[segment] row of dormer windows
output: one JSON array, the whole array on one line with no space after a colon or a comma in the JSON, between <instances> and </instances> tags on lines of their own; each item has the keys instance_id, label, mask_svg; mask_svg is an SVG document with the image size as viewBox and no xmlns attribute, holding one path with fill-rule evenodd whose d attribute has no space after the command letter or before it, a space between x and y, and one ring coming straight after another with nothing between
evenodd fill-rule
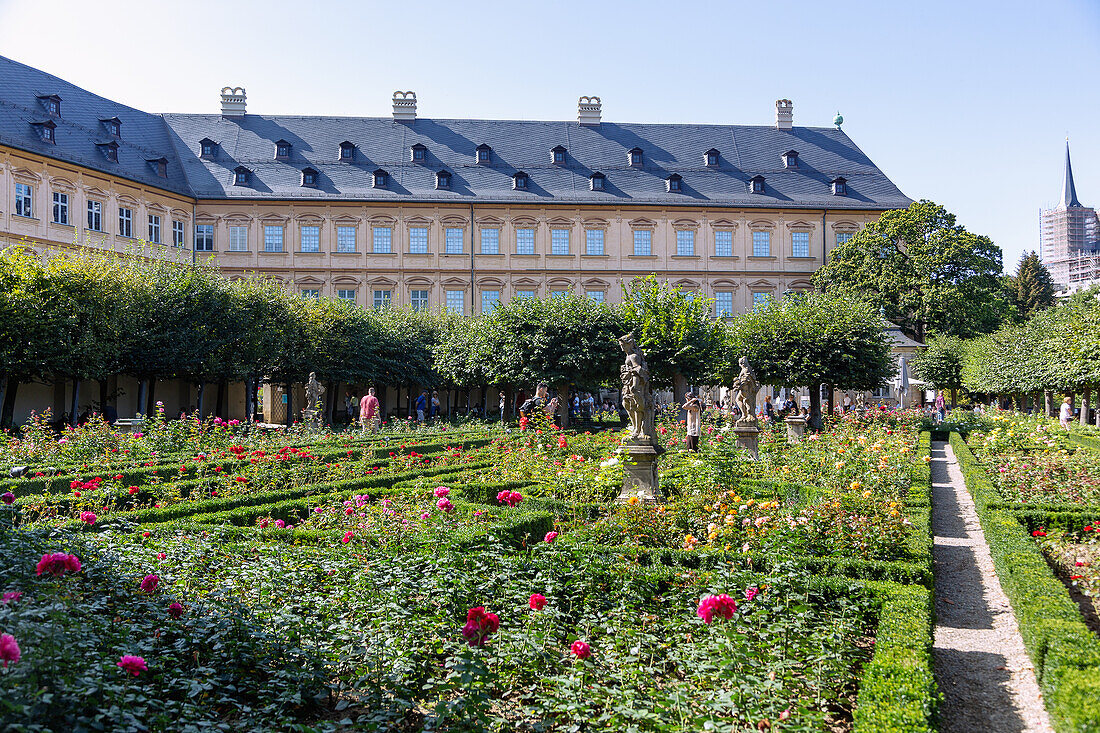
<instances>
[{"instance_id":1,"label":"row of dormer windows","mask_svg":"<svg viewBox=\"0 0 1100 733\"><path fill-rule=\"evenodd\" d=\"M308 166L301 171L300 187L318 187L320 172ZM519 191L527 191L531 189L530 175L525 172L519 171L512 175L512 189ZM251 186L252 171L244 166L239 166L234 169L234 186ZM684 193L683 177L673 172L665 180L667 193ZM373 188L384 189L388 187L390 179L388 172L380 168L372 172L371 184ZM607 190L607 178L603 173L596 171L589 176L589 189L598 192ZM436 171L435 189L448 191L452 186L452 172L445 170ZM749 192L755 194L762 194L766 193L765 176L757 175L748 181ZM837 176L830 182L832 194L838 196L847 195L846 179Z\"/></svg>"},{"instance_id":2,"label":"row of dormer windows","mask_svg":"<svg viewBox=\"0 0 1100 733\"><path fill-rule=\"evenodd\" d=\"M425 163L429 161L428 148L421 143L416 143L409 147L409 161L416 163ZM293 144L283 138L275 142L275 160L286 161L291 158ZM338 160L346 162L355 160L356 145L348 140L339 144ZM208 138L203 138L200 142L200 157L211 159L216 157L218 143ZM480 164L490 164L492 160L492 148L486 144L480 144L475 149L475 163ZM627 164L632 167L641 167L644 162L644 150L636 146L627 152ZM552 164L563 165L567 162L567 149L559 144L550 150ZM704 153L704 165L713 169L721 164L721 152L713 148ZM798 151L790 150L780 156L785 169L798 168Z\"/></svg>"}]
</instances>

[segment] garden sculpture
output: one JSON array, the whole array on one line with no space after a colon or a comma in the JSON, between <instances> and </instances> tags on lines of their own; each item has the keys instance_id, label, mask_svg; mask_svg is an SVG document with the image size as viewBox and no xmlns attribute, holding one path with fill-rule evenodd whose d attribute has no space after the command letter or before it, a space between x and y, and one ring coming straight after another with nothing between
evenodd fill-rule
<instances>
[{"instance_id":1,"label":"garden sculpture","mask_svg":"<svg viewBox=\"0 0 1100 733\"><path fill-rule=\"evenodd\" d=\"M655 425L655 403L650 388L650 374L644 355L637 347L632 333L628 333L619 339L620 344L626 355L625 363L620 367L622 386L622 404L628 415L630 422L630 429L628 440L635 443L657 445Z\"/></svg>"},{"instance_id":2,"label":"garden sculpture","mask_svg":"<svg viewBox=\"0 0 1100 733\"><path fill-rule=\"evenodd\" d=\"M737 425L753 425L757 422L756 413L756 399L760 386L756 375L748 361L747 357L741 356L738 362L741 368L739 375L734 381L732 386L736 395L736 403L741 415L737 421Z\"/></svg>"},{"instance_id":3,"label":"garden sculpture","mask_svg":"<svg viewBox=\"0 0 1100 733\"><path fill-rule=\"evenodd\" d=\"M309 380L306 386L306 407L304 411L305 422L312 428L320 429L322 421L322 415L323 395L325 391L325 387L316 378L315 372L311 372L309 376Z\"/></svg>"}]
</instances>

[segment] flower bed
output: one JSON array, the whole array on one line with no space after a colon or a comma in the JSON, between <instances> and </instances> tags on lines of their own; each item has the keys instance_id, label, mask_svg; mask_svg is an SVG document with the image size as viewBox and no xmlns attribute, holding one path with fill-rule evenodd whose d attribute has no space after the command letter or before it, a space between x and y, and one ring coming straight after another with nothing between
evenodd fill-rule
<instances>
[{"instance_id":1,"label":"flower bed","mask_svg":"<svg viewBox=\"0 0 1100 733\"><path fill-rule=\"evenodd\" d=\"M671 500L661 507L610 504L621 483L616 433L565 434L546 425L511 434L497 432L485 448L446 450L459 441L440 440L434 453L408 443L392 455L348 456L354 445L304 446L298 454L249 445L233 474L248 472L248 483L217 475L172 475L138 503L99 504L115 484L90 489L86 507L66 495L53 519L29 516L30 497L16 502L27 538L45 536L87 559L84 568L111 569L139 602L159 598L170 620L248 618L239 628L250 638L278 638L289 646L277 659L299 659L301 695L266 723L269 729L571 730L583 718L591 730L785 730L930 731L935 697L930 664L931 624L927 441L899 416L879 416L865 423L845 422L800 447L769 443L772 471L743 460L718 426L708 426L701 455L677 451L684 427L662 424L670 450L662 460ZM201 684L214 673L249 695L231 659L187 661L163 647L154 639L131 651L99 640L85 646L85 661L67 666L65 675L103 674L174 691L166 673ZM6 624L0 607L0 631L28 639L16 668L26 681L59 660L43 637L25 629L39 602L70 603L73 584L46 587L15 574L0 578L0 591L23 592L28 616ZM180 706L180 724L229 720L220 702L204 712ZM839 447L850 451L844 471L822 461ZM151 633L137 620L128 631L135 639ZM154 607L134 606L127 615L151 614ZM181 650L199 643L169 636Z\"/></svg>"}]
</instances>

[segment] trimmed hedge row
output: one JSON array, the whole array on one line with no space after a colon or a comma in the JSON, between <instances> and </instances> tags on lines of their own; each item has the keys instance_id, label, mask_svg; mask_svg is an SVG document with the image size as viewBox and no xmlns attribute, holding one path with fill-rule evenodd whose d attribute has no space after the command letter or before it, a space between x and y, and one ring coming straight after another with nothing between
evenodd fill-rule
<instances>
[{"instance_id":1,"label":"trimmed hedge row","mask_svg":"<svg viewBox=\"0 0 1100 733\"><path fill-rule=\"evenodd\" d=\"M167 468L172 468L171 479L183 477L187 480L195 477L200 468L207 468L213 465L220 465L228 472L249 464L249 459L223 458L200 462L189 462L182 473L178 471L179 459L151 466L134 467L124 470L96 471L84 471L77 473L47 477L31 477L13 480L0 485L0 492L12 490L22 497L67 492L71 481L90 475L109 474L122 476L121 483L129 485L140 485L153 476L160 478L170 478L159 473ZM489 438L406 445L405 450L413 450L422 455L434 455L452 447L465 449L482 447L490 442ZM335 447L314 453L319 462L336 457L347 457L350 449L352 461L365 457L365 450L345 447ZM373 449L373 458L380 461L388 459L392 446L385 445Z\"/></svg>"},{"instance_id":2,"label":"trimmed hedge row","mask_svg":"<svg viewBox=\"0 0 1100 733\"><path fill-rule=\"evenodd\" d=\"M1100 438L1073 432L1070 432L1065 435L1069 441L1090 450L1100 452Z\"/></svg>"},{"instance_id":3,"label":"trimmed hedge row","mask_svg":"<svg viewBox=\"0 0 1100 733\"><path fill-rule=\"evenodd\" d=\"M873 586L882 602L875 642L875 654L864 668L854 714L854 733L933 733L938 697L932 665L933 602L930 590L925 587L890 583Z\"/></svg>"},{"instance_id":4,"label":"trimmed hedge row","mask_svg":"<svg viewBox=\"0 0 1100 733\"><path fill-rule=\"evenodd\" d=\"M62 529L96 531L102 528L108 528L120 522L147 523L153 524L179 519L198 514L208 514L242 508L274 504L284 500L312 496L323 496L340 492L348 492L350 496L356 492L391 486L400 481L450 473L454 471L453 465L412 471L386 476L375 475L324 484L309 484L280 490L176 504L165 507L144 509L119 513L96 525L88 526L78 521L73 521L61 526ZM490 463L470 464L466 468L475 469L488 467Z\"/></svg>"},{"instance_id":5,"label":"trimmed hedge row","mask_svg":"<svg viewBox=\"0 0 1100 733\"><path fill-rule=\"evenodd\" d=\"M1017 517L1003 510L989 508L997 493L985 470L962 439L953 435L951 440L968 488L973 496L999 579L1013 607L1026 648L1034 664L1053 725L1060 733L1100 731L1100 639L1086 626L1079 610L1061 581L1057 579L1038 547Z\"/></svg>"}]
</instances>

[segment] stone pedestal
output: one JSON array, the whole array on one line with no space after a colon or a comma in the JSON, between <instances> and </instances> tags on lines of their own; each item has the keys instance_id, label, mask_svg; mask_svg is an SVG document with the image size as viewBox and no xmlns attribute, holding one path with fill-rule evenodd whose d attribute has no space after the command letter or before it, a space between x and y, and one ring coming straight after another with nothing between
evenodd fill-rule
<instances>
[{"instance_id":1,"label":"stone pedestal","mask_svg":"<svg viewBox=\"0 0 1100 733\"><path fill-rule=\"evenodd\" d=\"M790 416L785 419L787 430L787 435L788 443L800 443L805 431L806 423L806 419L798 416Z\"/></svg>"},{"instance_id":2,"label":"stone pedestal","mask_svg":"<svg viewBox=\"0 0 1100 733\"><path fill-rule=\"evenodd\" d=\"M664 498L659 487L657 465L657 459L662 451L659 447L651 444L624 444L619 451L623 460L624 470L623 488L618 500L625 501L633 497L648 502L662 502Z\"/></svg>"},{"instance_id":3,"label":"stone pedestal","mask_svg":"<svg viewBox=\"0 0 1100 733\"><path fill-rule=\"evenodd\" d=\"M736 447L745 450L755 459L759 459L758 446L758 436L760 431L755 423L749 424L742 424L739 422L734 428Z\"/></svg>"}]
</instances>

